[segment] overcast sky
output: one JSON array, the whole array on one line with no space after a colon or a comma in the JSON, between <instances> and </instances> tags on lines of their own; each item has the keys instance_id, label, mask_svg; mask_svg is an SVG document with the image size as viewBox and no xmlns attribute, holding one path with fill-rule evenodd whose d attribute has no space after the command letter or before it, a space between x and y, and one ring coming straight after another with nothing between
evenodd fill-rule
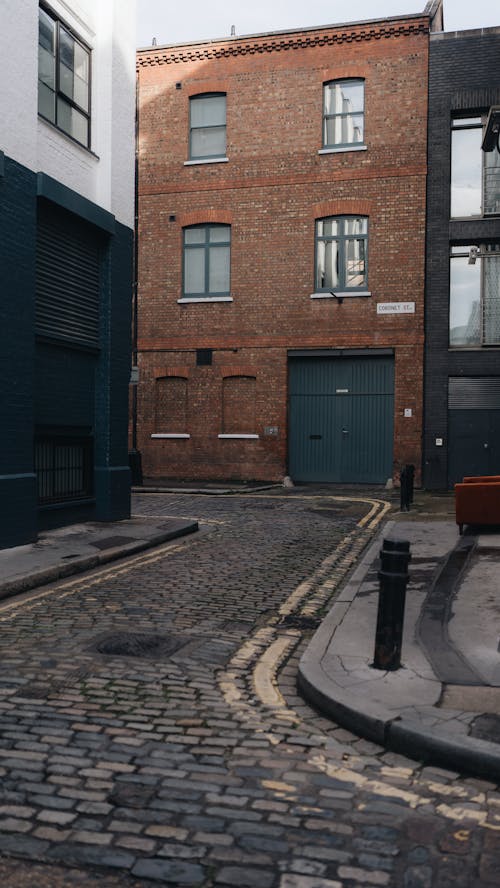
<instances>
[{"instance_id":1,"label":"overcast sky","mask_svg":"<svg viewBox=\"0 0 500 888\"><path fill-rule=\"evenodd\" d=\"M217 38L229 36L233 25L239 35L387 17L422 12L427 0L348 0L248 0L238 3L233 0L193 0L185 5L177 0L137 0L137 46L142 47L150 46L154 37L159 45ZM500 8L497 0L444 0L445 31L451 31L485 27L500 26Z\"/></svg>"}]
</instances>

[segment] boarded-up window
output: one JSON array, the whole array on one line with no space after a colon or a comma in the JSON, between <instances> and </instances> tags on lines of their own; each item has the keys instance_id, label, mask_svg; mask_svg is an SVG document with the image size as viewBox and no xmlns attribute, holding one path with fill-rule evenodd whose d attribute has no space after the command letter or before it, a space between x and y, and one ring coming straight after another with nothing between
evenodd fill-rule
<instances>
[{"instance_id":1,"label":"boarded-up window","mask_svg":"<svg viewBox=\"0 0 500 888\"><path fill-rule=\"evenodd\" d=\"M254 434L256 430L256 412L255 405L256 383L255 377L245 376L224 377L223 384L223 434Z\"/></svg>"},{"instance_id":2,"label":"boarded-up window","mask_svg":"<svg viewBox=\"0 0 500 888\"><path fill-rule=\"evenodd\" d=\"M185 433L187 425L187 379L183 377L161 377L156 380L155 401L155 428L158 433Z\"/></svg>"}]
</instances>

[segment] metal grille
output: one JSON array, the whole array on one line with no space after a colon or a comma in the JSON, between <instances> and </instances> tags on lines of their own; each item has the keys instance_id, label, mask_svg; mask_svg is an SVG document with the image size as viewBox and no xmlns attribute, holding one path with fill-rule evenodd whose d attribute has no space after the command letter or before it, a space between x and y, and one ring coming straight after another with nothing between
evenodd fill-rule
<instances>
[{"instance_id":1,"label":"metal grille","mask_svg":"<svg viewBox=\"0 0 500 888\"><path fill-rule=\"evenodd\" d=\"M475 409L479 410L486 409L500 409L500 377L449 377L448 406L451 410Z\"/></svg>"},{"instance_id":2,"label":"metal grille","mask_svg":"<svg viewBox=\"0 0 500 888\"><path fill-rule=\"evenodd\" d=\"M38 217L36 276L36 333L45 337L67 340L95 347L98 345L99 335L100 258L99 240L89 226L68 213L58 212L54 209L40 205Z\"/></svg>"},{"instance_id":3,"label":"metal grille","mask_svg":"<svg viewBox=\"0 0 500 888\"><path fill-rule=\"evenodd\" d=\"M92 439L87 437L83 438L63 437L38 437L35 442L35 471L37 476L38 490L38 501L40 505L70 501L91 497L93 492L92 475Z\"/></svg>"}]
</instances>

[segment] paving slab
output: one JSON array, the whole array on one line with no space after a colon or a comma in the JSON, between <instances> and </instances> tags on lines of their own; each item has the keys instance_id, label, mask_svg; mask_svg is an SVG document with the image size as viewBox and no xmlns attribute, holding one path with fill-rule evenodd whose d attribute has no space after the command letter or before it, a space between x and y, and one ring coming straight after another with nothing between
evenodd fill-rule
<instances>
[{"instance_id":1,"label":"paving slab","mask_svg":"<svg viewBox=\"0 0 500 888\"><path fill-rule=\"evenodd\" d=\"M35 543L0 550L0 599L24 592L36 587L104 564L136 553L198 530L198 521L163 517L159 519L139 517L112 522L91 522L75 524L41 533Z\"/></svg>"},{"instance_id":2,"label":"paving slab","mask_svg":"<svg viewBox=\"0 0 500 888\"><path fill-rule=\"evenodd\" d=\"M449 518L426 520L399 518L389 522L364 555L300 660L298 684L305 697L344 727L399 753L494 779L500 778L500 719L496 731L490 726L487 741L479 738L473 727L477 717L500 712L500 536L496 533L473 535L466 541L457 537L456 523ZM379 587L380 550L384 539L409 540L411 555L404 624L401 668L394 671L379 670L373 666ZM434 607L448 564L456 551L460 556L459 568L448 582L440 613ZM463 557L460 549L469 546Z\"/></svg>"}]
</instances>

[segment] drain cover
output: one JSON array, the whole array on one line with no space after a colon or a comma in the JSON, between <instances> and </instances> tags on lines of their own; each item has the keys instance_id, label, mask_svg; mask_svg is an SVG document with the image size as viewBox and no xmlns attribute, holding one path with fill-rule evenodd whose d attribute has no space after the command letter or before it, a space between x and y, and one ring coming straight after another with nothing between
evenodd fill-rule
<instances>
[{"instance_id":1,"label":"drain cover","mask_svg":"<svg viewBox=\"0 0 500 888\"><path fill-rule=\"evenodd\" d=\"M103 538L99 540L95 540L92 544L95 548L102 550L119 546L129 543L138 541L135 537L120 535L122 536L112 536L107 538Z\"/></svg>"},{"instance_id":2,"label":"drain cover","mask_svg":"<svg viewBox=\"0 0 500 888\"><path fill-rule=\"evenodd\" d=\"M319 618L297 614L297 615L292 614L281 618L279 625L281 627L297 628L302 630L317 629L322 621Z\"/></svg>"},{"instance_id":3,"label":"drain cover","mask_svg":"<svg viewBox=\"0 0 500 888\"><path fill-rule=\"evenodd\" d=\"M471 727L470 734L473 737L495 743L500 743L500 715L489 714L483 714L474 719Z\"/></svg>"},{"instance_id":4,"label":"drain cover","mask_svg":"<svg viewBox=\"0 0 500 888\"><path fill-rule=\"evenodd\" d=\"M151 634L143 634L122 632L107 635L98 641L95 648L99 653L110 656L119 656L154 659L171 655L181 647L186 644L189 639L173 636L163 636Z\"/></svg>"}]
</instances>

